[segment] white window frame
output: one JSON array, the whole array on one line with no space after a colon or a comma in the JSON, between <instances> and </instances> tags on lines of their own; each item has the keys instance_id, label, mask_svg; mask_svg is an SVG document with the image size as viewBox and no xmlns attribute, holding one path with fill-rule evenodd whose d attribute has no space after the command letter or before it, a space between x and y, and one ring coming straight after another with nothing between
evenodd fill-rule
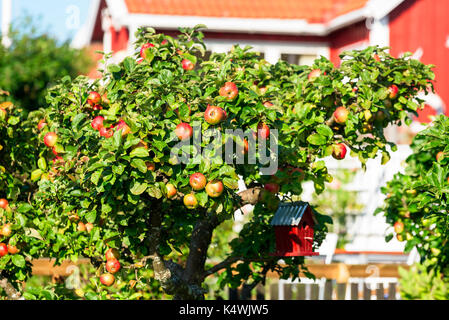
<instances>
[{"instance_id":1,"label":"white window frame","mask_svg":"<svg viewBox=\"0 0 449 320\"><path fill-rule=\"evenodd\" d=\"M234 40L221 40L210 39L203 41L208 49L213 52L221 53L229 51L233 45L238 44L243 48L247 45L251 46L253 51L256 51L264 54L267 61L273 64L277 62L281 58L281 54L313 55L318 57L323 56L329 59L330 55L329 45L327 43L297 42L260 41Z\"/></svg>"}]
</instances>

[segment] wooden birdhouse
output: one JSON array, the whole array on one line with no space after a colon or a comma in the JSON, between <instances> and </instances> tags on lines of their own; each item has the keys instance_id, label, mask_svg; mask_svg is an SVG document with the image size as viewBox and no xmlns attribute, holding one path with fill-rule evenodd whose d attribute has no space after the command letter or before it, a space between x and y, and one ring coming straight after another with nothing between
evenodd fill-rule
<instances>
[{"instance_id":1,"label":"wooden birdhouse","mask_svg":"<svg viewBox=\"0 0 449 320\"><path fill-rule=\"evenodd\" d=\"M271 255L287 257L291 256L309 256L318 255L318 253L313 251L312 247L314 238L314 228L317 222L312 209L308 203L300 201L295 202L281 202L270 224L274 226L276 241L276 252Z\"/></svg>"}]
</instances>

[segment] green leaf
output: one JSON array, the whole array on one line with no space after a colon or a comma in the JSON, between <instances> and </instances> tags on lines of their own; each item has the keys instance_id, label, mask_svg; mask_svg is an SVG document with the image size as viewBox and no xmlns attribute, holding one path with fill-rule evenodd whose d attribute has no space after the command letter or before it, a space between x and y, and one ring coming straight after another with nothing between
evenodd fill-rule
<instances>
[{"instance_id":1,"label":"green leaf","mask_svg":"<svg viewBox=\"0 0 449 320\"><path fill-rule=\"evenodd\" d=\"M21 268L25 267L26 263L25 259L22 255L14 254L16 255L12 255L11 259L14 265L15 265L20 268Z\"/></svg>"},{"instance_id":2,"label":"green leaf","mask_svg":"<svg viewBox=\"0 0 449 320\"><path fill-rule=\"evenodd\" d=\"M159 187L158 187L154 185L150 185L147 190L147 193L152 197L159 199L163 196L162 192Z\"/></svg>"},{"instance_id":3,"label":"green leaf","mask_svg":"<svg viewBox=\"0 0 449 320\"><path fill-rule=\"evenodd\" d=\"M228 177L224 177L226 178L223 178L223 184L227 187L234 190L238 188L238 180L233 179Z\"/></svg>"},{"instance_id":4,"label":"green leaf","mask_svg":"<svg viewBox=\"0 0 449 320\"><path fill-rule=\"evenodd\" d=\"M147 183L141 183L137 181L134 181L130 190L131 193L135 195L139 195L143 193L147 189L148 185Z\"/></svg>"},{"instance_id":5,"label":"green leaf","mask_svg":"<svg viewBox=\"0 0 449 320\"><path fill-rule=\"evenodd\" d=\"M144 173L148 172L146 171L148 170L144 160L140 159L133 159L131 162L131 166L138 169L140 172Z\"/></svg>"},{"instance_id":6,"label":"green leaf","mask_svg":"<svg viewBox=\"0 0 449 320\"><path fill-rule=\"evenodd\" d=\"M17 211L21 213L25 213L33 209L33 206L27 203L21 203L18 208Z\"/></svg>"},{"instance_id":7,"label":"green leaf","mask_svg":"<svg viewBox=\"0 0 449 320\"><path fill-rule=\"evenodd\" d=\"M43 171L45 171L47 168L47 163L45 159L46 158L40 157L38 161L38 167Z\"/></svg>"},{"instance_id":8,"label":"green leaf","mask_svg":"<svg viewBox=\"0 0 449 320\"><path fill-rule=\"evenodd\" d=\"M110 64L109 66L108 64L107 70L112 73L120 72L121 70L120 66L119 66L115 64Z\"/></svg>"},{"instance_id":9,"label":"green leaf","mask_svg":"<svg viewBox=\"0 0 449 320\"><path fill-rule=\"evenodd\" d=\"M315 134L312 134L307 137L307 141L311 144L316 145L323 145L327 143L327 138L324 136L318 133L313 133Z\"/></svg>"},{"instance_id":10,"label":"green leaf","mask_svg":"<svg viewBox=\"0 0 449 320\"><path fill-rule=\"evenodd\" d=\"M316 131L323 136L327 137L328 138L332 138L333 136L333 132L331 128L326 125L322 124L317 126Z\"/></svg>"},{"instance_id":11,"label":"green leaf","mask_svg":"<svg viewBox=\"0 0 449 320\"><path fill-rule=\"evenodd\" d=\"M77 131L78 131L79 128L78 127L82 120L86 118L87 116L87 114L83 113L79 113L73 118L72 123L72 130Z\"/></svg>"},{"instance_id":12,"label":"green leaf","mask_svg":"<svg viewBox=\"0 0 449 320\"><path fill-rule=\"evenodd\" d=\"M43 173L44 172L40 169L35 169L37 170L32 171L31 176L31 181L35 182L40 179Z\"/></svg>"},{"instance_id":13,"label":"green leaf","mask_svg":"<svg viewBox=\"0 0 449 320\"><path fill-rule=\"evenodd\" d=\"M127 72L128 73L132 72L136 64L135 60L131 57L127 57L123 60L123 64L125 68L125 69Z\"/></svg>"},{"instance_id":14,"label":"green leaf","mask_svg":"<svg viewBox=\"0 0 449 320\"><path fill-rule=\"evenodd\" d=\"M98 170L100 171L95 171L92 175L90 179L95 185L98 185L99 180L102 174L102 171L104 170Z\"/></svg>"},{"instance_id":15,"label":"green leaf","mask_svg":"<svg viewBox=\"0 0 449 320\"><path fill-rule=\"evenodd\" d=\"M149 151L143 147L140 147L135 149L130 153L130 157L148 157L149 155Z\"/></svg>"},{"instance_id":16,"label":"green leaf","mask_svg":"<svg viewBox=\"0 0 449 320\"><path fill-rule=\"evenodd\" d=\"M95 210L90 210L92 211L87 212L85 216L86 221L90 223L94 223L96 219L97 214Z\"/></svg>"},{"instance_id":17,"label":"green leaf","mask_svg":"<svg viewBox=\"0 0 449 320\"><path fill-rule=\"evenodd\" d=\"M115 149L119 148L119 145L120 147L122 141L122 137L121 130L117 130L113 135L113 145Z\"/></svg>"}]
</instances>

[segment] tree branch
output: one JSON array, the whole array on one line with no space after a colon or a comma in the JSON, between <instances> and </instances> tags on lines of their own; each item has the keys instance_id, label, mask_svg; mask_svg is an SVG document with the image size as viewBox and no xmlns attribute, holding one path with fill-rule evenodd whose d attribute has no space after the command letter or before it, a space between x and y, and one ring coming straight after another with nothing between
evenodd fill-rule
<instances>
[{"instance_id":1,"label":"tree branch","mask_svg":"<svg viewBox=\"0 0 449 320\"><path fill-rule=\"evenodd\" d=\"M197 222L192 233L189 249L190 249L186 264L185 271L183 275L183 280L189 283L201 284L203 278L202 276L207 256L207 251L211 242L213 231L220 223L215 213L209 213L210 216Z\"/></svg>"},{"instance_id":2,"label":"tree branch","mask_svg":"<svg viewBox=\"0 0 449 320\"><path fill-rule=\"evenodd\" d=\"M249 204L254 205L258 202L260 201L262 193L262 187L255 187L242 191L237 194L240 198L240 205L243 206Z\"/></svg>"},{"instance_id":3,"label":"tree branch","mask_svg":"<svg viewBox=\"0 0 449 320\"><path fill-rule=\"evenodd\" d=\"M20 292L16 290L8 280L7 278L3 278L1 279L0 280L0 288L2 288L5 292L8 297L8 299L13 300L24 300L24 298L22 297Z\"/></svg>"},{"instance_id":4,"label":"tree branch","mask_svg":"<svg viewBox=\"0 0 449 320\"><path fill-rule=\"evenodd\" d=\"M215 265L207 270L203 273L203 278L205 278L217 272L230 266L234 263L238 261L251 262L268 262L279 259L275 257L261 258L249 258L234 256L230 256L221 262Z\"/></svg>"}]
</instances>

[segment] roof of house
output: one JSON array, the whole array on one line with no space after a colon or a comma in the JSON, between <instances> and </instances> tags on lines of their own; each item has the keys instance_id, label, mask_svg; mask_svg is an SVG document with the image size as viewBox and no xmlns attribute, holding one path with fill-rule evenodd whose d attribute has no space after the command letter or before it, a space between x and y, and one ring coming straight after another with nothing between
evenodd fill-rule
<instances>
[{"instance_id":1,"label":"roof of house","mask_svg":"<svg viewBox=\"0 0 449 320\"><path fill-rule=\"evenodd\" d=\"M224 1L220 0L125 0L129 13L160 15L193 16L227 18L275 19L298 19L305 20L310 23L325 23L336 17L364 7L369 0L321 0L317 1L303 0L235 0L228 0Z\"/></svg>"},{"instance_id":2,"label":"roof of house","mask_svg":"<svg viewBox=\"0 0 449 320\"><path fill-rule=\"evenodd\" d=\"M271 222L271 226L298 226L302 219L308 207L310 207L309 203L301 201L294 202L281 202ZM313 218L313 212L312 215Z\"/></svg>"}]
</instances>

